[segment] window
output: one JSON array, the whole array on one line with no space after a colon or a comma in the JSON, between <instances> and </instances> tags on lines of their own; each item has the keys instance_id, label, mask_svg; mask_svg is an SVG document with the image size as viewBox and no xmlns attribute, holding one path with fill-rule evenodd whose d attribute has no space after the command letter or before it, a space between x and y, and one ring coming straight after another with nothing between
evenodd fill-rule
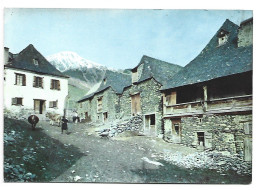
<instances>
[{"instance_id":1,"label":"window","mask_svg":"<svg viewBox=\"0 0 260 190\"><path fill-rule=\"evenodd\" d=\"M132 83L136 83L138 80L138 72L136 67L133 71L132 69Z\"/></svg>"},{"instance_id":2,"label":"window","mask_svg":"<svg viewBox=\"0 0 260 190\"><path fill-rule=\"evenodd\" d=\"M104 85L106 85L106 80L107 82L106 78L103 79Z\"/></svg>"},{"instance_id":3,"label":"window","mask_svg":"<svg viewBox=\"0 0 260 190\"><path fill-rule=\"evenodd\" d=\"M12 105L22 105L22 102L23 98L21 98L15 97L17 98L12 98Z\"/></svg>"},{"instance_id":4,"label":"window","mask_svg":"<svg viewBox=\"0 0 260 190\"><path fill-rule=\"evenodd\" d=\"M15 78L15 85L24 86L26 86L26 78L25 74L15 73L16 77Z\"/></svg>"},{"instance_id":5,"label":"window","mask_svg":"<svg viewBox=\"0 0 260 190\"><path fill-rule=\"evenodd\" d=\"M43 78L42 77L38 77L34 76L33 87L39 88L43 88Z\"/></svg>"},{"instance_id":6,"label":"window","mask_svg":"<svg viewBox=\"0 0 260 190\"><path fill-rule=\"evenodd\" d=\"M60 90L60 81L58 80L51 79L51 88L50 89Z\"/></svg>"},{"instance_id":7,"label":"window","mask_svg":"<svg viewBox=\"0 0 260 190\"><path fill-rule=\"evenodd\" d=\"M227 41L229 32L225 31L226 30L221 30L218 34L218 45L220 46L226 43Z\"/></svg>"},{"instance_id":8,"label":"window","mask_svg":"<svg viewBox=\"0 0 260 190\"><path fill-rule=\"evenodd\" d=\"M38 66L38 59L33 59L33 64L37 66Z\"/></svg>"},{"instance_id":9,"label":"window","mask_svg":"<svg viewBox=\"0 0 260 190\"><path fill-rule=\"evenodd\" d=\"M198 142L199 145L205 146L205 136L204 132L197 132Z\"/></svg>"},{"instance_id":10,"label":"window","mask_svg":"<svg viewBox=\"0 0 260 190\"><path fill-rule=\"evenodd\" d=\"M104 122L107 121L108 117L108 113L106 112L103 113L104 121Z\"/></svg>"},{"instance_id":11,"label":"window","mask_svg":"<svg viewBox=\"0 0 260 190\"><path fill-rule=\"evenodd\" d=\"M97 99L97 111L100 112L102 111L102 97L101 97Z\"/></svg>"},{"instance_id":12,"label":"window","mask_svg":"<svg viewBox=\"0 0 260 190\"><path fill-rule=\"evenodd\" d=\"M58 106L58 100L54 101L50 101L49 104L49 108L57 108Z\"/></svg>"}]
</instances>

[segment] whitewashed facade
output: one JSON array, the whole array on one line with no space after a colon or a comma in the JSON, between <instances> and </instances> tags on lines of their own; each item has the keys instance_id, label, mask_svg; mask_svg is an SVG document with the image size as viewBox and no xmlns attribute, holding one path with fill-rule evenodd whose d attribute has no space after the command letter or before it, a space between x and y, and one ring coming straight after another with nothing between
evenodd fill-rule
<instances>
[{"instance_id":1,"label":"whitewashed facade","mask_svg":"<svg viewBox=\"0 0 260 190\"><path fill-rule=\"evenodd\" d=\"M27 115L34 114L44 117L47 112L57 113L63 116L66 103L66 99L68 94L68 77L54 75L46 73L41 73L23 69L8 67L4 67L4 105L5 109L9 111L13 114L18 113L22 111Z\"/></svg>"}]
</instances>

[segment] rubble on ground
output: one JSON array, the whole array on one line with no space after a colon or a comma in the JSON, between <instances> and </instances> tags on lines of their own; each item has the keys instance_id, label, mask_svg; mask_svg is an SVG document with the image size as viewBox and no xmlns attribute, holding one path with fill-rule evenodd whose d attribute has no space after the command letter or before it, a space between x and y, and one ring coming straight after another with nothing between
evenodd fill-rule
<instances>
[{"instance_id":1,"label":"rubble on ground","mask_svg":"<svg viewBox=\"0 0 260 190\"><path fill-rule=\"evenodd\" d=\"M252 163L250 162L243 161L243 159L238 157L235 155L228 155L224 153L226 152L209 151L206 151L202 152L197 152L192 154L184 155L180 152L170 153L171 152L166 152L163 154L164 158L164 160L169 162L180 167L188 168L193 169L191 168L213 169L217 170L218 172L223 173L229 170L232 170L238 174L243 175L251 175L252 173Z\"/></svg>"},{"instance_id":2,"label":"rubble on ground","mask_svg":"<svg viewBox=\"0 0 260 190\"><path fill-rule=\"evenodd\" d=\"M109 128L103 129L96 132L98 132L100 136L105 137L112 137L117 136L117 135L126 131L139 131L140 128L143 122L143 119L141 115L136 115L138 116L131 117L131 119L127 121L119 122L114 122L110 124Z\"/></svg>"}]
</instances>

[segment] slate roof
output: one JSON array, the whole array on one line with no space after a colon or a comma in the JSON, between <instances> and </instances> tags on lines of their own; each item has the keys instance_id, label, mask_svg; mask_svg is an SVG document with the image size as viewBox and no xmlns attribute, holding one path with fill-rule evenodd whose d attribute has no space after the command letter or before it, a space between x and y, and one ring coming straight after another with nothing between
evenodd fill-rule
<instances>
[{"instance_id":1,"label":"slate roof","mask_svg":"<svg viewBox=\"0 0 260 190\"><path fill-rule=\"evenodd\" d=\"M78 102L83 102L81 101L86 100L93 97L96 94L105 90L110 87L118 94L122 94L124 87L130 85L131 83L131 75L123 73L116 72L108 70L107 70L98 89L96 91L81 98Z\"/></svg>"},{"instance_id":2,"label":"slate roof","mask_svg":"<svg viewBox=\"0 0 260 190\"><path fill-rule=\"evenodd\" d=\"M139 83L152 77L157 81L163 85L165 85L168 80L173 77L176 73L180 71L183 67L175 64L170 63L163 61L144 55L137 66L136 67L132 69L132 71L138 67L142 64L143 64L143 67L141 76L137 82L138 83Z\"/></svg>"},{"instance_id":3,"label":"slate roof","mask_svg":"<svg viewBox=\"0 0 260 190\"><path fill-rule=\"evenodd\" d=\"M227 19L221 27L206 46L197 57L188 64L170 80L160 89L164 90L178 87L198 83L208 81L213 79L230 75L237 74L249 71L252 71L253 53L253 47L252 45L245 47L237 47L237 42L238 30L239 26ZM228 31L229 33L228 41L224 44L218 47L218 39L217 34L222 30Z\"/></svg>"},{"instance_id":4,"label":"slate roof","mask_svg":"<svg viewBox=\"0 0 260 190\"><path fill-rule=\"evenodd\" d=\"M4 66L7 67L14 68L24 70L35 72L41 74L46 74L63 77L70 78L59 71L51 64L47 61L45 57L38 52L32 44L30 44L23 50L18 54L15 54L9 53L9 62ZM36 65L33 63L33 59L37 59L38 61L38 65Z\"/></svg>"}]
</instances>

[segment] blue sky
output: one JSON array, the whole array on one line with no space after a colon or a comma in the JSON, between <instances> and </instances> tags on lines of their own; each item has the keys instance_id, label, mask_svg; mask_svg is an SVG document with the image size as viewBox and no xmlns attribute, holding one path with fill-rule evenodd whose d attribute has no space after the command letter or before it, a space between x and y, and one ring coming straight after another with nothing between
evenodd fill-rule
<instances>
[{"instance_id":1,"label":"blue sky","mask_svg":"<svg viewBox=\"0 0 260 190\"><path fill-rule=\"evenodd\" d=\"M246 19L252 17L252 11L224 10L220 11L198 10L126 10L96 9L4 9L4 46L9 47L11 52L18 53L28 45L32 44L45 56L51 55L63 51L72 51L77 53L84 58L91 60L111 68L122 69L135 67L139 62L143 55L147 55L168 62L178 64L183 66L196 57L216 32L226 19L228 19L237 24Z\"/></svg>"}]
</instances>

